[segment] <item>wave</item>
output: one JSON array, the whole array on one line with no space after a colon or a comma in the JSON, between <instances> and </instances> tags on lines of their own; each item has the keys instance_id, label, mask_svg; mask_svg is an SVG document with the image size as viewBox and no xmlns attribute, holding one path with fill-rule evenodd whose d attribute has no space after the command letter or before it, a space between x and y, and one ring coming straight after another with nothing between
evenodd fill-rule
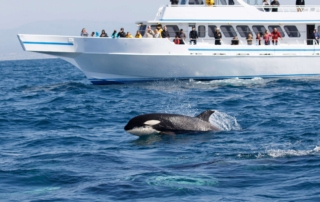
<instances>
[{"instance_id":1,"label":"wave","mask_svg":"<svg viewBox=\"0 0 320 202\"><path fill-rule=\"evenodd\" d=\"M267 155L273 157L273 158L286 157L291 157L302 156L313 155L320 152L320 146L316 146L314 149L310 150L295 150L291 149L287 150L275 149L267 150Z\"/></svg>"}]
</instances>

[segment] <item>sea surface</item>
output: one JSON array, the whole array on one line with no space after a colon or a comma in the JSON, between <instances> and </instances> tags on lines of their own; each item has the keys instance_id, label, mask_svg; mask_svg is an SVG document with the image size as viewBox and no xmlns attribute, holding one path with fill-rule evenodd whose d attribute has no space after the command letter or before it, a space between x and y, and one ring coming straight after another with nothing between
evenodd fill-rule
<instances>
[{"instance_id":1,"label":"sea surface","mask_svg":"<svg viewBox=\"0 0 320 202\"><path fill-rule=\"evenodd\" d=\"M172 201L320 201L320 77L308 77L269 79L255 78L246 80L238 79L207 81L162 81L131 84L98 86L92 85L78 69L59 59L4 61L0 62L0 201ZM140 114L157 112L182 114L190 116L194 116L208 109L216 110L210 121L221 128L221 132L175 135L155 135L139 138L125 132L123 128L130 119Z\"/></svg>"}]
</instances>

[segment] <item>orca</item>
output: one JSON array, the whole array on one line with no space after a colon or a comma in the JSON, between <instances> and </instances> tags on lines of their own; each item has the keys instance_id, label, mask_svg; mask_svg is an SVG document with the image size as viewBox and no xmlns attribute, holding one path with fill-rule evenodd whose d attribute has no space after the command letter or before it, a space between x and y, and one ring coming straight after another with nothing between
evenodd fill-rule
<instances>
[{"instance_id":1,"label":"orca","mask_svg":"<svg viewBox=\"0 0 320 202\"><path fill-rule=\"evenodd\" d=\"M125 131L129 133L134 135L139 136L154 134L166 134L170 135L182 133L191 133L200 132L215 131L219 131L220 129L209 122L209 117L216 111L208 110L195 117L185 116L186 115L173 114L157 113L140 115L135 117L130 120L124 128Z\"/></svg>"}]
</instances>

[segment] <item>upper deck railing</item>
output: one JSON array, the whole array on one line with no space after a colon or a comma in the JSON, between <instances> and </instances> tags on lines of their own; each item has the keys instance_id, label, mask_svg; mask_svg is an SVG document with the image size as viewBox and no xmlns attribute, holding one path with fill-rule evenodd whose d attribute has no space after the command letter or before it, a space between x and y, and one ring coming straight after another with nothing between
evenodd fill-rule
<instances>
[{"instance_id":1,"label":"upper deck railing","mask_svg":"<svg viewBox=\"0 0 320 202\"><path fill-rule=\"evenodd\" d=\"M255 8L256 8L261 11L266 12L272 12L272 9L277 9L276 13L277 12L320 12L320 5L312 5L304 6L288 5L274 6L254 5L248 5L248 7ZM210 5L203 3L205 4L188 4L168 5L168 7L209 7L213 8L230 7L245 7L242 5Z\"/></svg>"}]
</instances>

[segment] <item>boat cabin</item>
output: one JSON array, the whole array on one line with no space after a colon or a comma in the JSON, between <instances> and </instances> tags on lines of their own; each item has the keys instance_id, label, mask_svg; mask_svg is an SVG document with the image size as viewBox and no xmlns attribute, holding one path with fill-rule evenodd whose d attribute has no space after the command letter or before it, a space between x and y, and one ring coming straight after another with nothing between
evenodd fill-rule
<instances>
[{"instance_id":1,"label":"boat cabin","mask_svg":"<svg viewBox=\"0 0 320 202\"><path fill-rule=\"evenodd\" d=\"M154 31L159 24L167 27L172 40L182 28L187 36L187 45L189 40L189 33L194 26L198 32L199 37L197 42L201 44L213 45L215 42L214 33L218 27L222 34L222 45L231 45L231 40L236 36L239 40L239 45L247 45L247 38L249 34L252 34L255 41L258 32L262 37L267 29L270 33L275 27L281 33L282 39L278 42L283 45L313 45L316 43L312 39L312 35L314 28L320 33L320 6L305 6L300 13L295 5L283 6L277 7L277 11L272 12L273 6L266 7L257 4L259 0L216 0L213 6L207 5L205 0L179 0L178 5L168 5L160 8L154 20L152 21L138 22L140 32L144 36L147 26L151 26Z\"/></svg>"}]
</instances>

